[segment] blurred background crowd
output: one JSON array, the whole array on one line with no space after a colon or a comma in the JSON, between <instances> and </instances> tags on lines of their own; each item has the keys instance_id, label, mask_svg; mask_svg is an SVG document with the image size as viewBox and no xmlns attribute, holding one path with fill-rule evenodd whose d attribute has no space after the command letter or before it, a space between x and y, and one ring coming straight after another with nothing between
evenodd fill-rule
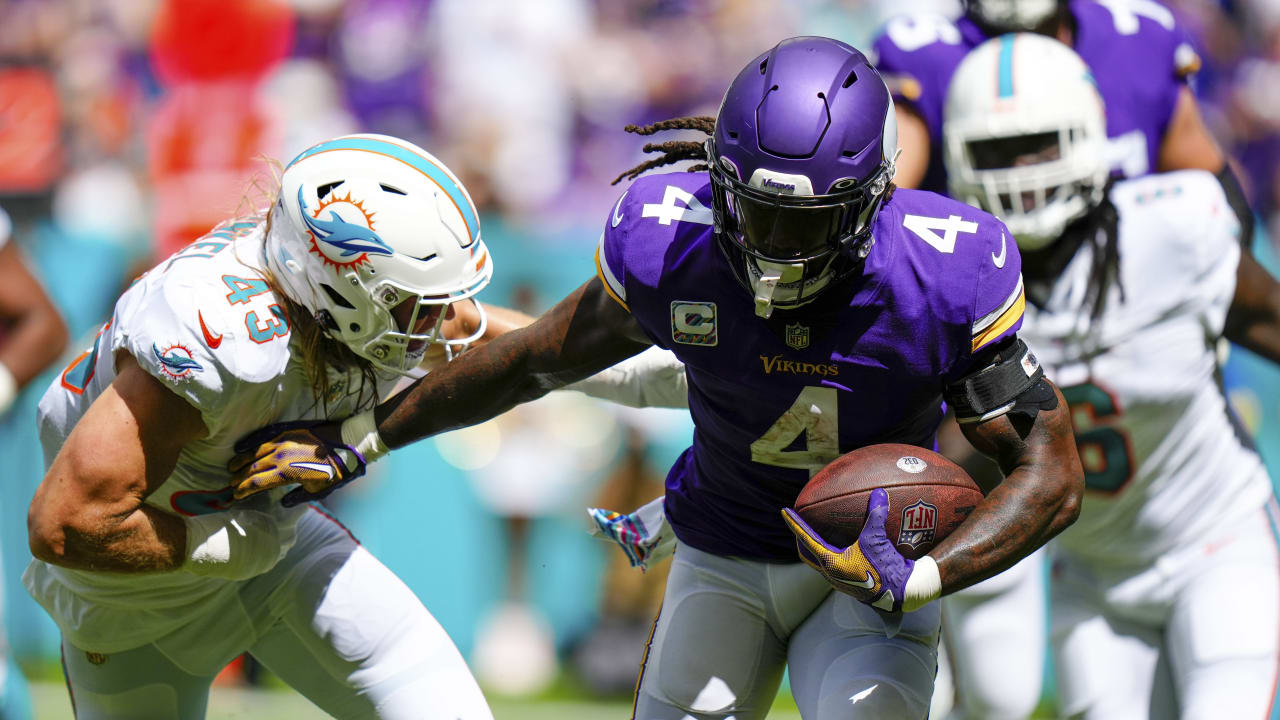
<instances>
[{"instance_id":1,"label":"blurred background crowd","mask_svg":"<svg viewBox=\"0 0 1280 720\"><path fill-rule=\"evenodd\" d=\"M482 211L483 234L496 259L495 280L480 298L537 313L592 275L594 246L619 190L609 182L640 159L642 140L622 133L622 126L690 114L714 114L723 90L744 61L792 34L823 34L865 49L885 18L917 6L958 13L956 0L341 0L0 0L0 205L13 218L16 241L67 319L74 352L84 348L128 280L238 209L247 210L271 191L270 157L283 162L318 140L349 132L380 132L408 138L440 157L459 175ZM337 498L337 511L356 536L415 590L470 659L485 686L503 694L534 693L563 678L593 693L627 693L632 686L647 627L661 593L661 578L629 570L621 554L587 536L586 505L629 509L659 493L665 469L691 436L686 414L669 411L620 411L570 393L550 397L482 426L441 437L392 455ZM1280 4L1273 0L1166 0L1206 61L1194 86L1211 129L1234 160L1259 217L1258 257L1275 256L1267 237L1280 237ZM43 472L33 418L45 381L36 381L0 421L0 529L9 641L29 669L57 660L58 632L17 581L27 559L24 510ZM1255 433L1278 433L1280 380L1246 361L1228 371L1237 408ZM232 670L233 681L253 681L252 667Z\"/></svg>"}]
</instances>

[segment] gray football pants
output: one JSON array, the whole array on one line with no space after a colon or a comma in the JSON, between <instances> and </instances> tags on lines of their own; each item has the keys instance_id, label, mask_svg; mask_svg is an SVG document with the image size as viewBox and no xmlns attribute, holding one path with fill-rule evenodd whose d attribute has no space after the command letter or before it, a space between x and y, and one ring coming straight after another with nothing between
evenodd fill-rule
<instances>
[{"instance_id":1,"label":"gray football pants","mask_svg":"<svg viewBox=\"0 0 1280 720\"><path fill-rule=\"evenodd\" d=\"M789 668L791 688L804 720L892 719L923 720L928 712L936 669L940 611L936 602L903 617L900 631L890 639L876 611L831 588L819 574L802 563L774 564L709 554L678 543L662 606L644 661L637 690L634 720L763 720L775 697L785 668Z\"/></svg>"}]
</instances>

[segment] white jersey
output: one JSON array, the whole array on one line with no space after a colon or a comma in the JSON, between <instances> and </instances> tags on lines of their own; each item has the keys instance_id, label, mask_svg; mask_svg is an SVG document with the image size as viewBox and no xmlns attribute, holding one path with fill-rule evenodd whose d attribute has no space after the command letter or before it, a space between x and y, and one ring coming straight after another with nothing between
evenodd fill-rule
<instances>
[{"instance_id":1,"label":"white jersey","mask_svg":"<svg viewBox=\"0 0 1280 720\"><path fill-rule=\"evenodd\" d=\"M1020 335L1028 342L1068 401L1088 487L1079 519L1058 538L1059 549L1098 562L1122 565L1143 564L1180 545L1208 541L1266 503L1272 487L1258 455L1243 443L1231 419L1218 379L1215 346L1235 291L1240 252L1238 224L1215 177L1203 171L1180 171L1121 182L1110 193L1119 214L1119 286L1110 287L1102 316L1091 321L1086 299L1094 252L1086 242L1059 277L1044 311L1028 303Z\"/></svg>"},{"instance_id":2,"label":"white jersey","mask_svg":"<svg viewBox=\"0 0 1280 720\"><path fill-rule=\"evenodd\" d=\"M121 350L132 354L138 365L199 410L209 434L185 447L171 476L146 499L147 504L181 517L226 510L233 497L227 465L237 439L271 422L344 416L355 412L359 394L348 389L358 382L334 375L328 408L314 397L305 369L291 347L291 334L281 306L262 278L262 225L240 221L224 225L169 258L136 281L116 303L113 315L94 341L51 385L39 404L38 422L47 467L79 419L115 377L115 358ZM33 560L24 578L30 592L43 604L73 643L108 653L151 642L182 624L197 609L234 601L234 582L179 571L133 575L72 570ZM248 507L290 518L297 514L278 505L284 488L251 497ZM390 389L389 381L363 394L365 401Z\"/></svg>"}]
</instances>

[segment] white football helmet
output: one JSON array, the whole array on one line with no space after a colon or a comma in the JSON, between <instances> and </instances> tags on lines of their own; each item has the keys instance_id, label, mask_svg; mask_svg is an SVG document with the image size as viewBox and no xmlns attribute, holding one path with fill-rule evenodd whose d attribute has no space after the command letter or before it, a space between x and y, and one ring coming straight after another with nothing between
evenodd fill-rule
<instances>
[{"instance_id":1,"label":"white football helmet","mask_svg":"<svg viewBox=\"0 0 1280 720\"><path fill-rule=\"evenodd\" d=\"M465 188L443 163L415 145L394 137L368 134L339 137L309 148L291 161L282 175L280 200L271 208L271 230L265 242L266 264L284 293L311 312L327 333L382 370L406 375L418 363L430 343L459 347L478 338L484 331L484 314L480 307L481 326L468 338L447 340L441 332L447 304L473 297L492 277L492 260L481 238L477 212Z\"/></svg>"},{"instance_id":2,"label":"white football helmet","mask_svg":"<svg viewBox=\"0 0 1280 720\"><path fill-rule=\"evenodd\" d=\"M1108 174L1104 107L1090 70L1072 49L1053 39L1036 34L1018 33L988 40L970 52L955 71L948 90L943 127L946 167L950 194L957 199L982 208L1002 219L1024 249L1035 250L1056 241L1067 225L1101 201Z\"/></svg>"},{"instance_id":3,"label":"white football helmet","mask_svg":"<svg viewBox=\"0 0 1280 720\"><path fill-rule=\"evenodd\" d=\"M1052 17L1061 5L1060 0L966 0L965 9L967 15L981 25L993 30L1010 32L1017 31L1028 31L1036 29Z\"/></svg>"}]
</instances>

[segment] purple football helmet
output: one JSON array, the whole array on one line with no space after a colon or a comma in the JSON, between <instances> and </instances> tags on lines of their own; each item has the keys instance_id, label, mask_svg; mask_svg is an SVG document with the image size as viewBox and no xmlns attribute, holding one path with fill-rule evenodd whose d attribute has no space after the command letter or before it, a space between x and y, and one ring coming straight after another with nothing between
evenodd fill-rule
<instances>
[{"instance_id":1,"label":"purple football helmet","mask_svg":"<svg viewBox=\"0 0 1280 720\"><path fill-rule=\"evenodd\" d=\"M716 231L739 280L754 294L757 315L769 318L774 308L797 308L860 267L873 242L869 231L893 174L898 145L894 108L886 85L861 52L842 42L824 37L799 37L785 40L752 61L736 77L725 94L708 147Z\"/></svg>"}]
</instances>

